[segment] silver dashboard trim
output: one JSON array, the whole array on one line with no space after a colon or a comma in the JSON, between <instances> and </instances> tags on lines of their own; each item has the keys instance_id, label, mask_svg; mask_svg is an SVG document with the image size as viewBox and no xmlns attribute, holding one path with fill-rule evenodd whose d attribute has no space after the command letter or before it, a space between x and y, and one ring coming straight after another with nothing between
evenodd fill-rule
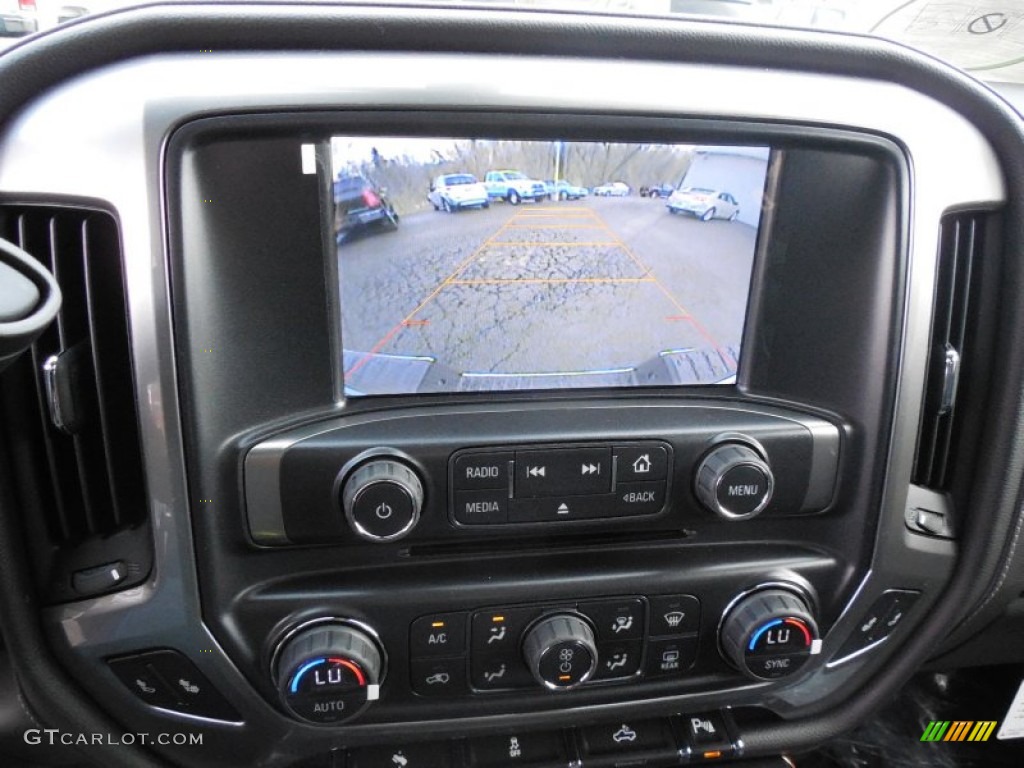
<instances>
[{"instance_id":1,"label":"silver dashboard trim","mask_svg":"<svg viewBox=\"0 0 1024 768\"><path fill-rule=\"evenodd\" d=\"M291 109L524 109L768 121L864 131L894 137L904 148L913 170L908 290L893 443L884 498L885 519L898 518L900 529L879 528L879 538L906 535L901 526L913 451L924 382L940 215L951 206L997 206L1007 194L997 156L979 131L962 116L925 95L891 82L767 69L642 61L471 54L351 53L307 52L166 54L145 57L86 73L40 95L9 121L0 136L0 192L9 197L46 195L79 196L108 201L116 210L122 226L136 387L155 546L155 567L147 584L108 596L55 607L44 615L52 641L65 661L75 661L82 683L113 689L119 685L102 662L106 656L155 644L210 650L193 658L215 685L234 692L233 701L251 728L277 740L280 755L319 735L309 726L287 722L253 690L202 621L190 516L192 508L185 471L180 407L178 402L162 188L165 140L178 124L204 114ZM128 725L153 726L152 713L140 712L129 693L108 703ZM952 548L904 538L900 544L921 554L950 554ZM713 694L695 694L691 700L696 709L715 701ZM342 77L354 71L375 73L371 79ZM951 150L969 161L949 163Z\"/></svg>"}]
</instances>

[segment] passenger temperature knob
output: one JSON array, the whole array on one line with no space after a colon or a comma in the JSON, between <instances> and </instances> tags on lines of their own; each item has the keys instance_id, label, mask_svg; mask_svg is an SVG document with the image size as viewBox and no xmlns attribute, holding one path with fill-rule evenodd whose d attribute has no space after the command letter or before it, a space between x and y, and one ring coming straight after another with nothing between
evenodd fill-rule
<instances>
[{"instance_id":1,"label":"passenger temperature knob","mask_svg":"<svg viewBox=\"0 0 1024 768\"><path fill-rule=\"evenodd\" d=\"M727 613L721 628L720 644L725 657L746 675L756 680L771 680L783 678L796 673L812 655L820 651L817 626L810 609L805 601L795 593L782 588L767 588L752 593L739 600Z\"/></svg>"}]
</instances>

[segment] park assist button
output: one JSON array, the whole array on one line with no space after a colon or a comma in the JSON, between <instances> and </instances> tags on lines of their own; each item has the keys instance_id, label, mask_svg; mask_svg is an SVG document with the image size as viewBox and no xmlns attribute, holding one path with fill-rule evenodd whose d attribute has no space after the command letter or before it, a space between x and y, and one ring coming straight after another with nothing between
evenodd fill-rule
<instances>
[{"instance_id":1,"label":"park assist button","mask_svg":"<svg viewBox=\"0 0 1024 768\"><path fill-rule=\"evenodd\" d=\"M515 465L515 496L519 498L603 494L611 492L611 449L606 447L578 448L517 451Z\"/></svg>"},{"instance_id":2,"label":"park assist button","mask_svg":"<svg viewBox=\"0 0 1024 768\"><path fill-rule=\"evenodd\" d=\"M459 455L455 460L453 471L453 485L456 490L500 489L509 489L509 470L514 454L509 451L505 452L471 453Z\"/></svg>"}]
</instances>

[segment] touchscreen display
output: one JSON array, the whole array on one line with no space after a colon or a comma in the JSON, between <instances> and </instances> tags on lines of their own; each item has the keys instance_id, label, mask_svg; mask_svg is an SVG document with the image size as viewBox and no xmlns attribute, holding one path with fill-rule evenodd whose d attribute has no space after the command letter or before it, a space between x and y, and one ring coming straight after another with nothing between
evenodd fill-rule
<instances>
[{"instance_id":1,"label":"touchscreen display","mask_svg":"<svg viewBox=\"0 0 1024 768\"><path fill-rule=\"evenodd\" d=\"M342 359L339 363L346 396L444 392L730 384L736 375L770 154L768 147L348 136L332 138L333 242L338 264Z\"/></svg>"}]
</instances>

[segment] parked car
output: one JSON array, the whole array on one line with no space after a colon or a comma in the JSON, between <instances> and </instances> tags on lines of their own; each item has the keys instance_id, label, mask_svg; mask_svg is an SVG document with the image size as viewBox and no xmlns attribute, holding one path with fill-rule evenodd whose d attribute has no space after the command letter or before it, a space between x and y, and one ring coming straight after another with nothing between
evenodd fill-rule
<instances>
[{"instance_id":1,"label":"parked car","mask_svg":"<svg viewBox=\"0 0 1024 768\"><path fill-rule=\"evenodd\" d=\"M666 198L670 196L675 189L674 185L665 184L650 186L640 186L639 193L641 197L660 198Z\"/></svg>"},{"instance_id":2,"label":"parked car","mask_svg":"<svg viewBox=\"0 0 1024 768\"><path fill-rule=\"evenodd\" d=\"M340 244L355 235L379 229L394 230L398 227L399 216L381 191L371 182L361 175L338 176L333 185L333 194L335 206L335 225L336 241Z\"/></svg>"},{"instance_id":3,"label":"parked car","mask_svg":"<svg viewBox=\"0 0 1024 768\"><path fill-rule=\"evenodd\" d=\"M594 196L607 196L611 197L620 196L628 196L630 193L630 187L622 182L611 182L594 188Z\"/></svg>"},{"instance_id":4,"label":"parked car","mask_svg":"<svg viewBox=\"0 0 1024 768\"><path fill-rule=\"evenodd\" d=\"M443 210L447 212L455 212L462 209L472 207L485 208L489 207L489 200L486 187L473 174L463 173L438 175L432 183L427 197L435 210Z\"/></svg>"},{"instance_id":5,"label":"parked car","mask_svg":"<svg viewBox=\"0 0 1024 768\"><path fill-rule=\"evenodd\" d=\"M565 180L552 181L550 180L545 182L550 198L561 200L576 200L589 196L589 190L584 187L580 187L572 184Z\"/></svg>"},{"instance_id":6,"label":"parked car","mask_svg":"<svg viewBox=\"0 0 1024 768\"><path fill-rule=\"evenodd\" d=\"M0 37L18 37L28 35L38 30L37 13L35 0L0 0Z\"/></svg>"},{"instance_id":7,"label":"parked car","mask_svg":"<svg viewBox=\"0 0 1024 768\"><path fill-rule=\"evenodd\" d=\"M701 220L706 222L715 218L733 221L738 217L740 211L739 204L730 193L702 188L682 188L673 192L666 203L669 213L674 214L681 212L692 214Z\"/></svg>"},{"instance_id":8,"label":"parked car","mask_svg":"<svg viewBox=\"0 0 1024 768\"><path fill-rule=\"evenodd\" d=\"M547 188L543 182L531 178L516 170L497 170L486 172L484 183L488 197L492 200L504 200L517 206L522 199L535 200L546 198L549 193Z\"/></svg>"}]
</instances>

